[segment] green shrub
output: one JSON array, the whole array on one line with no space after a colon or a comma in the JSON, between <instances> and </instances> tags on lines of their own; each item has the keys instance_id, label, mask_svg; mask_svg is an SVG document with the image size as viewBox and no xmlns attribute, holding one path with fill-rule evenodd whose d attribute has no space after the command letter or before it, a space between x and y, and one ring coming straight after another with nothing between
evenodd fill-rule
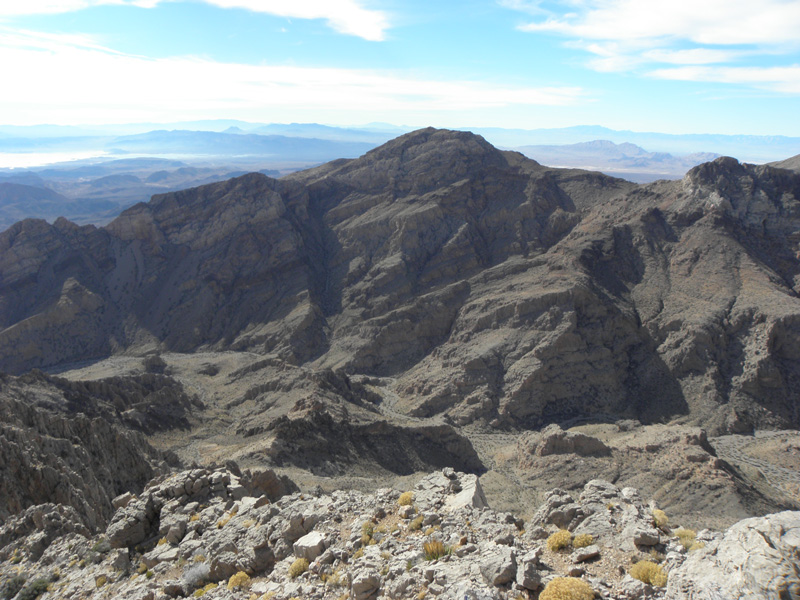
<instances>
[{"instance_id":1,"label":"green shrub","mask_svg":"<svg viewBox=\"0 0 800 600\"><path fill-rule=\"evenodd\" d=\"M593 600L595 596L594 591L588 583L580 579L571 577L562 577L551 580L540 594L539 600Z\"/></svg>"},{"instance_id":2,"label":"green shrub","mask_svg":"<svg viewBox=\"0 0 800 600\"><path fill-rule=\"evenodd\" d=\"M630 569L630 575L634 578L647 584L659 587L664 587L667 582L667 575L660 566L650 561L639 561Z\"/></svg>"},{"instance_id":3,"label":"green shrub","mask_svg":"<svg viewBox=\"0 0 800 600\"><path fill-rule=\"evenodd\" d=\"M2 596L3 600L9 600L15 596L25 586L26 578L22 575L17 575L14 577L9 579L5 582L0 590L0 596Z\"/></svg>"},{"instance_id":4,"label":"green shrub","mask_svg":"<svg viewBox=\"0 0 800 600\"><path fill-rule=\"evenodd\" d=\"M552 551L560 551L569 548L572 542L572 534L568 530L562 529L549 536L546 543L548 548Z\"/></svg>"},{"instance_id":5,"label":"green shrub","mask_svg":"<svg viewBox=\"0 0 800 600\"><path fill-rule=\"evenodd\" d=\"M22 589L17 596L17 600L36 600L41 595L46 592L50 582L48 578L40 578L31 582Z\"/></svg>"},{"instance_id":6,"label":"green shrub","mask_svg":"<svg viewBox=\"0 0 800 600\"><path fill-rule=\"evenodd\" d=\"M288 574L292 579L296 578L307 570L309 566L309 561L304 558L298 558L291 564L288 570Z\"/></svg>"}]
</instances>

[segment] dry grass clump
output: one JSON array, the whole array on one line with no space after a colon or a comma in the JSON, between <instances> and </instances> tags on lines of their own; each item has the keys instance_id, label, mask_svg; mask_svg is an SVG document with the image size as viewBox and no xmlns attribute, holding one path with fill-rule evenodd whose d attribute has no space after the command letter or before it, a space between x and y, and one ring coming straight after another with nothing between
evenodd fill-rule
<instances>
[{"instance_id":1,"label":"dry grass clump","mask_svg":"<svg viewBox=\"0 0 800 600\"><path fill-rule=\"evenodd\" d=\"M675 536L676 536L683 547L688 550L695 544L696 540L696 532L690 529L680 528L674 532Z\"/></svg>"},{"instance_id":2,"label":"dry grass clump","mask_svg":"<svg viewBox=\"0 0 800 600\"><path fill-rule=\"evenodd\" d=\"M420 515L413 519L409 525L409 529L412 531L417 531L421 529L424 519L423 515Z\"/></svg>"},{"instance_id":3,"label":"dry grass clump","mask_svg":"<svg viewBox=\"0 0 800 600\"><path fill-rule=\"evenodd\" d=\"M244 571L240 571L230 577L227 586L227 590L241 589L249 587L250 581L250 577Z\"/></svg>"},{"instance_id":4,"label":"dry grass clump","mask_svg":"<svg viewBox=\"0 0 800 600\"><path fill-rule=\"evenodd\" d=\"M451 554L452 550L442 542L438 540L431 540L423 544L423 551L425 559L430 561L435 560L444 556Z\"/></svg>"},{"instance_id":5,"label":"dry grass clump","mask_svg":"<svg viewBox=\"0 0 800 600\"><path fill-rule=\"evenodd\" d=\"M664 587L667 582L667 576L662 567L650 561L643 560L634 564L630 571L630 575L634 578L647 584L659 587Z\"/></svg>"},{"instance_id":6,"label":"dry grass clump","mask_svg":"<svg viewBox=\"0 0 800 600\"><path fill-rule=\"evenodd\" d=\"M401 494L398 500L398 505L403 506L409 506L413 504L414 497L413 492L408 491Z\"/></svg>"},{"instance_id":7,"label":"dry grass clump","mask_svg":"<svg viewBox=\"0 0 800 600\"><path fill-rule=\"evenodd\" d=\"M594 543L594 537L590 534L577 534L572 540L572 546L575 548L582 548L590 546Z\"/></svg>"},{"instance_id":8,"label":"dry grass clump","mask_svg":"<svg viewBox=\"0 0 800 600\"><path fill-rule=\"evenodd\" d=\"M291 578L294 579L303 573L308 569L309 565L309 561L304 558L298 558L291 564L288 570L288 573Z\"/></svg>"},{"instance_id":9,"label":"dry grass clump","mask_svg":"<svg viewBox=\"0 0 800 600\"><path fill-rule=\"evenodd\" d=\"M593 600L595 596L594 591L588 583L580 579L571 577L562 577L551 580L539 596L539 600Z\"/></svg>"},{"instance_id":10,"label":"dry grass clump","mask_svg":"<svg viewBox=\"0 0 800 600\"><path fill-rule=\"evenodd\" d=\"M548 548L552 551L558 551L566 549L570 547L572 543L572 534L568 530L562 529L549 536L546 543Z\"/></svg>"},{"instance_id":11,"label":"dry grass clump","mask_svg":"<svg viewBox=\"0 0 800 600\"><path fill-rule=\"evenodd\" d=\"M652 516L655 524L658 528L663 529L667 526L669 521L668 517L664 511L660 509L654 509L652 512Z\"/></svg>"}]
</instances>

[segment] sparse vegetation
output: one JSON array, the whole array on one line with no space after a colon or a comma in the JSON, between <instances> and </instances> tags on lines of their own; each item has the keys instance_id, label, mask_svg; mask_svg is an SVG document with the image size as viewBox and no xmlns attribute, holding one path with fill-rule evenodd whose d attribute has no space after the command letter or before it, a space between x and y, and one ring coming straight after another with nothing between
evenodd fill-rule
<instances>
[{"instance_id":1,"label":"sparse vegetation","mask_svg":"<svg viewBox=\"0 0 800 600\"><path fill-rule=\"evenodd\" d=\"M414 498L413 492L408 491L401 494L398 500L398 505L403 506L409 506L413 504Z\"/></svg>"},{"instance_id":2,"label":"sparse vegetation","mask_svg":"<svg viewBox=\"0 0 800 600\"><path fill-rule=\"evenodd\" d=\"M572 534L568 530L562 529L549 536L546 543L548 548L552 551L559 551L567 549L572 545Z\"/></svg>"},{"instance_id":3,"label":"sparse vegetation","mask_svg":"<svg viewBox=\"0 0 800 600\"><path fill-rule=\"evenodd\" d=\"M16 597L17 600L36 600L41 595L47 591L50 584L49 578L38 578L23 587Z\"/></svg>"},{"instance_id":4,"label":"sparse vegetation","mask_svg":"<svg viewBox=\"0 0 800 600\"><path fill-rule=\"evenodd\" d=\"M423 544L423 551L425 559L430 561L438 559L446 555L451 554L452 550L449 546L446 546L441 540L431 540Z\"/></svg>"},{"instance_id":5,"label":"sparse vegetation","mask_svg":"<svg viewBox=\"0 0 800 600\"><path fill-rule=\"evenodd\" d=\"M689 550L696 541L696 533L694 530L682 528L678 528L674 533L685 550Z\"/></svg>"},{"instance_id":6,"label":"sparse vegetation","mask_svg":"<svg viewBox=\"0 0 800 600\"><path fill-rule=\"evenodd\" d=\"M630 570L630 575L634 578L647 584L659 587L664 587L667 582L667 576L662 567L651 561L644 560L636 563Z\"/></svg>"},{"instance_id":7,"label":"sparse vegetation","mask_svg":"<svg viewBox=\"0 0 800 600\"><path fill-rule=\"evenodd\" d=\"M575 548L582 548L590 546L594 543L594 537L590 534L577 534L572 540L572 546Z\"/></svg>"},{"instance_id":8,"label":"sparse vegetation","mask_svg":"<svg viewBox=\"0 0 800 600\"><path fill-rule=\"evenodd\" d=\"M299 576L307 570L309 566L309 561L304 558L298 558L291 564L288 570L289 575L293 580Z\"/></svg>"},{"instance_id":9,"label":"sparse vegetation","mask_svg":"<svg viewBox=\"0 0 800 600\"><path fill-rule=\"evenodd\" d=\"M0 596L5 600L9 600L15 596L25 586L26 578L22 575L16 575L5 582L0 590Z\"/></svg>"},{"instance_id":10,"label":"sparse vegetation","mask_svg":"<svg viewBox=\"0 0 800 600\"><path fill-rule=\"evenodd\" d=\"M409 529L412 531L417 531L421 529L424 519L423 515L420 515L413 519L409 525Z\"/></svg>"},{"instance_id":11,"label":"sparse vegetation","mask_svg":"<svg viewBox=\"0 0 800 600\"><path fill-rule=\"evenodd\" d=\"M571 577L560 577L550 581L540 595L538 600L593 600L595 596L594 591L588 583L580 579Z\"/></svg>"},{"instance_id":12,"label":"sparse vegetation","mask_svg":"<svg viewBox=\"0 0 800 600\"><path fill-rule=\"evenodd\" d=\"M653 520L656 526L661 529L665 529L668 525L669 520L668 517L664 511L660 509L653 509L652 514Z\"/></svg>"},{"instance_id":13,"label":"sparse vegetation","mask_svg":"<svg viewBox=\"0 0 800 600\"><path fill-rule=\"evenodd\" d=\"M108 580L107 576L103 574L104 575L100 575L95 578L95 583L97 588L101 588L107 584Z\"/></svg>"},{"instance_id":14,"label":"sparse vegetation","mask_svg":"<svg viewBox=\"0 0 800 600\"><path fill-rule=\"evenodd\" d=\"M202 597L206 593L218 587L218 583L209 583L202 588L197 589L192 595L194 597Z\"/></svg>"},{"instance_id":15,"label":"sparse vegetation","mask_svg":"<svg viewBox=\"0 0 800 600\"><path fill-rule=\"evenodd\" d=\"M240 571L230 577L227 586L228 590L244 589L250 586L250 578L248 574L243 571ZM290 573L291 575L291 568Z\"/></svg>"}]
</instances>

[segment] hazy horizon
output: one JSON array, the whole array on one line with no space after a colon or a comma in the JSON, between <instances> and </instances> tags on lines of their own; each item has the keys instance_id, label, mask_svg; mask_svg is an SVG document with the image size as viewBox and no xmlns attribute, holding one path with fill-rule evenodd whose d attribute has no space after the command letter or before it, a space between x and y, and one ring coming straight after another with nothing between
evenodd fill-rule
<instances>
[{"instance_id":1,"label":"hazy horizon","mask_svg":"<svg viewBox=\"0 0 800 600\"><path fill-rule=\"evenodd\" d=\"M768 0L755 4L738 0L714 0L700 4L679 0L657 7L621 0L560 3L543 0L444 0L433 5L416 0L297 0L290 4L271 0L32 0L0 6L0 60L4 84L0 113L8 125L52 124L87 127L110 123L128 124L230 119L258 123L324 123L342 127L375 122L400 123L417 127L540 129L594 124L617 130L679 134L774 135L800 136L800 123L795 117L800 106L800 4L784 0Z\"/></svg>"}]
</instances>

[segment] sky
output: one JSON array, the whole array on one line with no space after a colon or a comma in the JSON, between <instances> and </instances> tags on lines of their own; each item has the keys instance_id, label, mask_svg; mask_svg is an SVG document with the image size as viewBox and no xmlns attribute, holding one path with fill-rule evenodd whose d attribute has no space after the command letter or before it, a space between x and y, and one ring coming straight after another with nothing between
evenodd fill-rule
<instances>
[{"instance_id":1,"label":"sky","mask_svg":"<svg viewBox=\"0 0 800 600\"><path fill-rule=\"evenodd\" d=\"M339 126L383 122L406 126L540 128L594 125L636 131L800 136L800 0L672 0L658 3L640 0L405 0L0 0L0 123L8 125L56 124L169 123L207 119L235 119L257 123L317 122Z\"/></svg>"}]
</instances>

